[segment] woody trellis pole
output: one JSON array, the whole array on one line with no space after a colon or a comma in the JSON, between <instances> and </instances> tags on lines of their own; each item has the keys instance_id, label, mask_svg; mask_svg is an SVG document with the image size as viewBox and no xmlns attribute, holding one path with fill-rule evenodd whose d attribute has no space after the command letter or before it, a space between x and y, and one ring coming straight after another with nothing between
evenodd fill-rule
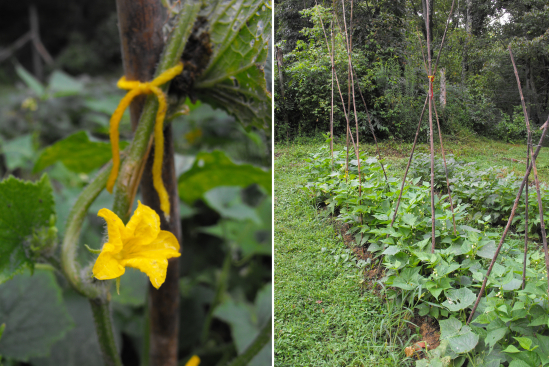
<instances>
[{"instance_id":1,"label":"woody trellis pole","mask_svg":"<svg viewBox=\"0 0 550 367\"><path fill-rule=\"evenodd\" d=\"M434 199L434 152L433 141L432 118L431 112L433 107L435 109L435 104L433 101L433 75L437 69L438 64L447 33L448 27L454 8L454 0L453 0L442 38L432 75L430 46L429 7L429 1L426 1L427 4L426 19L428 54L428 66L424 65L429 77L429 90L420 117L410 155L402 181L399 195L390 226L393 227L398 211L403 192L406 179L413 157L418 138L419 133L426 106L429 102L430 147L431 159L431 200L432 222L432 245L431 252L433 253L435 249L435 222ZM445 170L449 200L451 205L451 209L454 231L456 235L456 226L455 222L452 195L449 182L448 173L440 128L437 113L437 111L435 111L441 147ZM424 60L423 48L421 47Z\"/></svg>"},{"instance_id":2,"label":"woody trellis pole","mask_svg":"<svg viewBox=\"0 0 550 367\"><path fill-rule=\"evenodd\" d=\"M127 80L151 81L164 46L162 31L167 11L158 0L117 0L117 11L124 69ZM144 349L144 363L152 365L178 365L179 295L178 279L179 275L179 258L169 259L165 283L157 290L150 285L147 304L148 312L148 327L149 342ZM147 174L142 175L141 188L143 202L157 212L161 220L161 229L172 232L181 244L181 229L176 177L175 172L172 130L170 123L165 123L164 134L165 143L162 167L162 178L170 198L170 220L166 219L160 208L159 198L153 184L152 176ZM130 107L131 122L134 130L137 126L145 100L145 96L135 98ZM154 156L152 148L145 166L145 172L151 172Z\"/></svg>"},{"instance_id":3,"label":"woody trellis pole","mask_svg":"<svg viewBox=\"0 0 550 367\"><path fill-rule=\"evenodd\" d=\"M510 44L508 47L518 86L528 136L527 141L528 159L531 158L531 162L527 161L527 169L515 199L511 213L499 243L483 281L473 308L466 323L468 324L472 319L486 287L487 280L497 259L512 222L524 188L526 189L526 204L528 203L527 190L528 178L530 174L531 170L533 170L535 184L536 188L542 236L543 248L545 259L545 267L547 280L550 292L549 265L549 258L543 209L537 170L536 165L536 159L541 148L545 136L548 131L548 119L542 127L543 132L535 153L531 144L531 130L528 116L522 91L521 84ZM527 234L528 228L527 226L528 216L527 212L528 208L526 205L525 223L526 223L525 229L524 262L522 280L522 288L524 290L525 282L527 243Z\"/></svg>"}]
</instances>

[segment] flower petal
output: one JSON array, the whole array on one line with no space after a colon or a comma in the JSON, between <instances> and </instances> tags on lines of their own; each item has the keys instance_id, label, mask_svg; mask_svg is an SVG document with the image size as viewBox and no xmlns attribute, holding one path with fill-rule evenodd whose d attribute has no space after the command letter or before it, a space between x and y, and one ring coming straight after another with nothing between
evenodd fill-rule
<instances>
[{"instance_id":1,"label":"flower petal","mask_svg":"<svg viewBox=\"0 0 550 367\"><path fill-rule=\"evenodd\" d=\"M113 251L115 247L110 243L106 243L104 246L102 251L95 263L93 269L93 273L94 277L101 280L112 279L119 277L125 273L125 269L123 265L113 256Z\"/></svg>"},{"instance_id":2,"label":"flower petal","mask_svg":"<svg viewBox=\"0 0 550 367\"><path fill-rule=\"evenodd\" d=\"M180 256L179 249L179 244L176 238L171 232L161 230L158 236L151 244L139 246L133 246L129 252L124 251L124 259L121 264L136 268L148 275L153 285L158 289L165 281L168 263L167 259Z\"/></svg>"},{"instance_id":3,"label":"flower petal","mask_svg":"<svg viewBox=\"0 0 550 367\"><path fill-rule=\"evenodd\" d=\"M102 208L98 213L98 216L103 218L107 221L108 237L108 241L113 247L112 252L117 253L121 251L123 247L123 239L122 237L125 230L125 226L119 217L113 212L106 208Z\"/></svg>"},{"instance_id":4,"label":"flower petal","mask_svg":"<svg viewBox=\"0 0 550 367\"><path fill-rule=\"evenodd\" d=\"M146 244L150 243L156 239L160 231L160 219L157 213L149 207L138 202L138 206L130 220L126 225L125 236L124 240L129 240L134 237L139 238L142 244Z\"/></svg>"}]
</instances>

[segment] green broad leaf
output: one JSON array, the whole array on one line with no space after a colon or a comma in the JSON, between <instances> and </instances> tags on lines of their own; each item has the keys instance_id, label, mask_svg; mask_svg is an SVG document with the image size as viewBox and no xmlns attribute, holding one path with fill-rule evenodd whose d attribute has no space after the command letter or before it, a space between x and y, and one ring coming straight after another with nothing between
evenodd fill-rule
<instances>
[{"instance_id":1,"label":"green broad leaf","mask_svg":"<svg viewBox=\"0 0 550 367\"><path fill-rule=\"evenodd\" d=\"M441 332L440 339L443 340L447 339L454 336L458 335L462 327L462 322L454 317L450 317L449 319L445 320L440 320L439 323Z\"/></svg>"},{"instance_id":2,"label":"green broad leaf","mask_svg":"<svg viewBox=\"0 0 550 367\"><path fill-rule=\"evenodd\" d=\"M5 180L0 182L0 230L0 284L11 278L17 273L28 267L32 269L34 265L34 250L45 244L51 216L55 214L55 209L51 186L47 175L43 175L41 179L35 183L27 181L22 181L11 176Z\"/></svg>"},{"instance_id":3,"label":"green broad leaf","mask_svg":"<svg viewBox=\"0 0 550 367\"><path fill-rule=\"evenodd\" d=\"M410 213L406 213L401 217L401 221L406 224L412 227L413 226L415 225L416 221L416 216Z\"/></svg>"},{"instance_id":4,"label":"green broad leaf","mask_svg":"<svg viewBox=\"0 0 550 367\"><path fill-rule=\"evenodd\" d=\"M204 196L206 202L211 208L215 210L223 217L227 219L232 219L240 221L250 220L258 224L262 223L260 219L253 208L243 203L240 195L242 190L240 187L230 186L219 186L205 193Z\"/></svg>"},{"instance_id":5,"label":"green broad leaf","mask_svg":"<svg viewBox=\"0 0 550 367\"><path fill-rule=\"evenodd\" d=\"M59 70L55 70L50 77L49 85L49 89L54 92L56 97L63 96L68 96L77 94L81 92L84 88L84 83L72 77L64 72Z\"/></svg>"},{"instance_id":6,"label":"green broad leaf","mask_svg":"<svg viewBox=\"0 0 550 367\"><path fill-rule=\"evenodd\" d=\"M49 355L52 345L64 337L69 330L74 326L63 301L61 290L56 281L53 272L38 269L32 277L28 272L16 276L10 282L0 285L0 322L6 322L6 327L0 345L0 355L18 360L25 361L33 357L44 357Z\"/></svg>"},{"instance_id":7,"label":"green broad leaf","mask_svg":"<svg viewBox=\"0 0 550 367\"><path fill-rule=\"evenodd\" d=\"M38 172L60 160L69 170L79 173L88 173L108 162L112 158L111 143L91 141L86 131L80 131L61 140L48 147L42 151L34 167L33 172ZM120 148L123 149L129 144L126 142L120 142Z\"/></svg>"},{"instance_id":8,"label":"green broad leaf","mask_svg":"<svg viewBox=\"0 0 550 367\"><path fill-rule=\"evenodd\" d=\"M539 335L541 334L536 334L536 338L538 342L539 348L535 349L535 353L537 353L541 359L543 365L547 365L549 362L549 336Z\"/></svg>"},{"instance_id":9,"label":"green broad leaf","mask_svg":"<svg viewBox=\"0 0 550 367\"><path fill-rule=\"evenodd\" d=\"M271 194L271 172L249 164L239 164L233 163L225 153L221 151L216 150L210 153L198 153L191 169L181 175L178 180L179 197L188 204L192 204L197 200L202 198L204 194L213 188L220 186L238 186L243 188L255 183L262 187L269 194Z\"/></svg>"},{"instance_id":10,"label":"green broad leaf","mask_svg":"<svg viewBox=\"0 0 550 367\"><path fill-rule=\"evenodd\" d=\"M497 248L495 242L496 241L489 241L488 243L484 245L481 249L477 251L477 255L484 258L491 259L492 259L495 253Z\"/></svg>"},{"instance_id":11,"label":"green broad leaf","mask_svg":"<svg viewBox=\"0 0 550 367\"><path fill-rule=\"evenodd\" d=\"M401 250L399 246L389 246L382 254L390 255L394 255L400 252Z\"/></svg>"},{"instance_id":12,"label":"green broad leaf","mask_svg":"<svg viewBox=\"0 0 550 367\"><path fill-rule=\"evenodd\" d=\"M515 360L513 360L509 365L509 367L531 367L534 365L530 364L529 364L521 360L517 359Z\"/></svg>"},{"instance_id":13,"label":"green broad leaf","mask_svg":"<svg viewBox=\"0 0 550 367\"><path fill-rule=\"evenodd\" d=\"M532 340L528 339L530 338L522 337L514 337L519 343L521 347L527 350L531 351Z\"/></svg>"},{"instance_id":14,"label":"green broad leaf","mask_svg":"<svg viewBox=\"0 0 550 367\"><path fill-rule=\"evenodd\" d=\"M450 319L439 321L441 333L440 340L448 339L449 343L449 347L454 353L458 354L465 353L473 349L477 344L479 340L479 336L473 332L472 332L470 327L466 325L462 325L462 322L453 317L448 318Z\"/></svg>"},{"instance_id":15,"label":"green broad leaf","mask_svg":"<svg viewBox=\"0 0 550 367\"><path fill-rule=\"evenodd\" d=\"M64 292L63 297L69 314L75 322L75 327L53 345L48 357L32 358L31 361L33 365L68 366L103 365L104 362L102 357L98 339L95 328L94 321L89 302L86 298L71 290Z\"/></svg>"},{"instance_id":16,"label":"green broad leaf","mask_svg":"<svg viewBox=\"0 0 550 367\"><path fill-rule=\"evenodd\" d=\"M507 326L504 322L497 318L491 322L487 327L487 336L485 337L485 341L491 348L500 340L505 336L508 330Z\"/></svg>"},{"instance_id":17,"label":"green broad leaf","mask_svg":"<svg viewBox=\"0 0 550 367\"><path fill-rule=\"evenodd\" d=\"M520 351L520 350L516 348L516 347L512 345L508 345L508 347L507 348L503 350L503 352L510 353L519 353Z\"/></svg>"},{"instance_id":18,"label":"green broad leaf","mask_svg":"<svg viewBox=\"0 0 550 367\"><path fill-rule=\"evenodd\" d=\"M34 159L34 151L32 139L32 134L27 134L15 138L3 144L0 148L0 152L5 155L5 160L8 170L12 171L18 168L30 168Z\"/></svg>"},{"instance_id":19,"label":"green broad leaf","mask_svg":"<svg viewBox=\"0 0 550 367\"><path fill-rule=\"evenodd\" d=\"M212 53L209 63L204 71L195 83L195 88L200 99L216 107L222 108L232 115L246 127L253 126L264 129L269 129L271 125L271 94L267 91L264 70L264 65L267 58L269 41L271 36L271 0L238 0L227 2L215 2L213 7L205 10L209 25L209 33L212 46Z\"/></svg>"},{"instance_id":20,"label":"green broad leaf","mask_svg":"<svg viewBox=\"0 0 550 367\"><path fill-rule=\"evenodd\" d=\"M111 294L112 294L111 300L116 303L137 307L142 306L145 304L146 297L149 281L146 274L136 269L131 268L127 268L124 274L120 279L120 295L114 290L115 282L111 282L112 284Z\"/></svg>"},{"instance_id":21,"label":"green broad leaf","mask_svg":"<svg viewBox=\"0 0 550 367\"><path fill-rule=\"evenodd\" d=\"M450 290L445 292L446 298L448 299L441 304L448 309L453 312L458 311L464 309L474 303L476 296L469 288L464 287L464 288Z\"/></svg>"},{"instance_id":22,"label":"green broad leaf","mask_svg":"<svg viewBox=\"0 0 550 367\"><path fill-rule=\"evenodd\" d=\"M25 83L36 95L40 97L44 95L45 91L44 87L34 76L29 73L26 69L19 65L16 65L15 68L18 75Z\"/></svg>"},{"instance_id":23,"label":"green broad leaf","mask_svg":"<svg viewBox=\"0 0 550 367\"><path fill-rule=\"evenodd\" d=\"M258 292L254 305L241 301L235 301L231 299L227 299L215 309L214 316L229 324L238 354L243 353L246 349L255 339L271 315L271 284L267 284ZM267 343L262 349L251 361L249 365L271 365L271 343Z\"/></svg>"}]
</instances>

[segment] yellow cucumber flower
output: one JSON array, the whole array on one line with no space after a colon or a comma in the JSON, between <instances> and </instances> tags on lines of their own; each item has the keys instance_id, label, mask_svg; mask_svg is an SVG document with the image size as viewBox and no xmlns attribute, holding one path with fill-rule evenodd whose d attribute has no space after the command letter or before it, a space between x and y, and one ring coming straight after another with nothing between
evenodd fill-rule
<instances>
[{"instance_id":1,"label":"yellow cucumber flower","mask_svg":"<svg viewBox=\"0 0 550 367\"><path fill-rule=\"evenodd\" d=\"M171 232L160 230L160 218L154 210L138 201L138 207L126 226L116 214L105 208L99 210L98 215L106 220L108 231L108 242L104 244L103 248L93 268L93 274L95 278L102 280L118 278L125 273L125 267L132 267L146 273L154 287L158 289L165 281L168 263L167 259L180 256L179 250L180 246L176 238Z\"/></svg>"}]
</instances>

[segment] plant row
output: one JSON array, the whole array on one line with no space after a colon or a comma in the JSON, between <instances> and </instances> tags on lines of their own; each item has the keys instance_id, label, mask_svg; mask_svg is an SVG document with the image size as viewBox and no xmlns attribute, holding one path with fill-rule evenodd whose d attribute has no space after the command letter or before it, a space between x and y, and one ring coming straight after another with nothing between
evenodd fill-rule
<instances>
[{"instance_id":1,"label":"plant row","mask_svg":"<svg viewBox=\"0 0 550 367\"><path fill-rule=\"evenodd\" d=\"M526 260L525 283L523 285L524 250L522 215L525 205L518 210L514 230L508 236L492 269L483 295L470 324L466 323L503 231L500 223L508 218L519 185L517 177L504 174L497 169L479 171L472 165L462 165L451 159L449 163L456 230L447 192L445 176L441 163L436 166L436 187L440 192L435 197L435 250L431 252L431 236L432 222L430 196L430 184L426 180L426 157L418 157L411 173L412 179L406 182L395 222L391 225L401 186L401 179L389 175L386 182L379 160L360 153L361 178L359 178L358 161L351 158L346 172L345 151L335 152L332 159L327 147L307 158L305 190L314 196L317 203L324 203L337 220L348 225L357 245L367 246L370 252L379 257L386 270L381 281L387 286L389 298L405 307L409 307L422 316L430 315L438 320L441 332L439 347L429 352L427 358L416 362L416 366L463 366L467 362L472 366L548 366L548 287L542 247L532 234L537 232L539 222L534 189L529 192L530 211L528 229L530 237ZM544 207L548 208L548 188L543 185L541 191Z\"/></svg>"}]
</instances>

